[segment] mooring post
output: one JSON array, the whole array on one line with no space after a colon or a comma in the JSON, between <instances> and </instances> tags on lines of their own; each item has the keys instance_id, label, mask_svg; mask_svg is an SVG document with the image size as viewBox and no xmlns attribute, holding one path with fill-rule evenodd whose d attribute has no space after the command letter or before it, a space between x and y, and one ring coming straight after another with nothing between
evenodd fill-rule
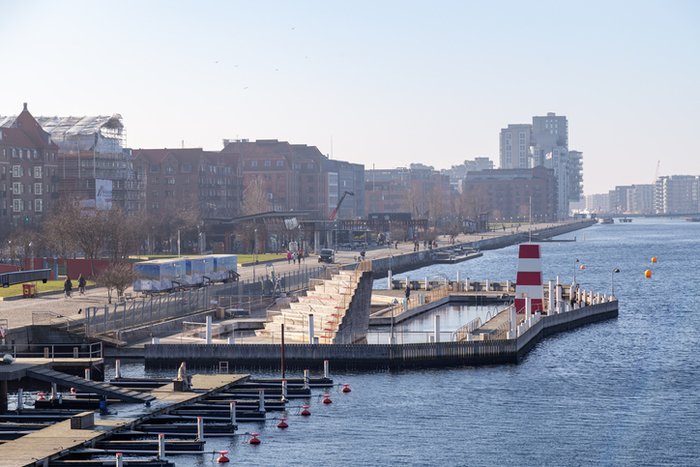
<instances>
[{"instance_id":1,"label":"mooring post","mask_svg":"<svg viewBox=\"0 0 700 467\"><path fill-rule=\"evenodd\" d=\"M285 328L284 323L281 323L281 378L283 379L286 377L285 374L286 373L285 368Z\"/></svg>"},{"instance_id":2,"label":"mooring post","mask_svg":"<svg viewBox=\"0 0 700 467\"><path fill-rule=\"evenodd\" d=\"M526 296L525 301L526 306L525 313L525 318L527 322L528 320L528 328L530 324L531 314L531 298Z\"/></svg>"},{"instance_id":3,"label":"mooring post","mask_svg":"<svg viewBox=\"0 0 700 467\"><path fill-rule=\"evenodd\" d=\"M259 392L259 404L258 411L261 412L265 412L265 404L264 389L260 389Z\"/></svg>"},{"instance_id":4,"label":"mooring post","mask_svg":"<svg viewBox=\"0 0 700 467\"><path fill-rule=\"evenodd\" d=\"M51 383L51 393L50 400L55 400L57 397L57 385L54 381L54 383Z\"/></svg>"},{"instance_id":5,"label":"mooring post","mask_svg":"<svg viewBox=\"0 0 700 467\"><path fill-rule=\"evenodd\" d=\"M281 400L282 402L286 402L287 400L287 381L286 379L282 379L281 384Z\"/></svg>"},{"instance_id":6,"label":"mooring post","mask_svg":"<svg viewBox=\"0 0 700 467\"><path fill-rule=\"evenodd\" d=\"M24 397L23 392L23 388L19 387L17 391L17 412L21 412L23 408L23 403Z\"/></svg>"},{"instance_id":7,"label":"mooring post","mask_svg":"<svg viewBox=\"0 0 700 467\"><path fill-rule=\"evenodd\" d=\"M84 373L84 379L89 380L91 380L91 369L89 368L85 368Z\"/></svg>"},{"instance_id":8,"label":"mooring post","mask_svg":"<svg viewBox=\"0 0 700 467\"><path fill-rule=\"evenodd\" d=\"M309 315L308 313L308 321L309 331L308 329L309 335L309 344L314 344L314 316L311 312Z\"/></svg>"},{"instance_id":9,"label":"mooring post","mask_svg":"<svg viewBox=\"0 0 700 467\"><path fill-rule=\"evenodd\" d=\"M323 363L323 370L324 378L329 379L330 377L329 364L329 360L324 360Z\"/></svg>"},{"instance_id":10,"label":"mooring post","mask_svg":"<svg viewBox=\"0 0 700 467\"><path fill-rule=\"evenodd\" d=\"M230 415L230 419L232 426L232 427L235 431L236 422L237 424L236 417L236 403L235 401L231 401L229 405Z\"/></svg>"},{"instance_id":11,"label":"mooring post","mask_svg":"<svg viewBox=\"0 0 700 467\"><path fill-rule=\"evenodd\" d=\"M206 320L206 329L205 334L206 344L211 344L212 342L212 317L207 315Z\"/></svg>"},{"instance_id":12,"label":"mooring post","mask_svg":"<svg viewBox=\"0 0 700 467\"><path fill-rule=\"evenodd\" d=\"M516 316L516 310L514 305L513 305L509 307L510 332L509 338L513 339L517 337L516 332L517 317Z\"/></svg>"},{"instance_id":13,"label":"mooring post","mask_svg":"<svg viewBox=\"0 0 700 467\"><path fill-rule=\"evenodd\" d=\"M546 314L552 314L554 310L554 303L555 295L554 284L552 280L548 280L548 308L547 306L548 313Z\"/></svg>"},{"instance_id":14,"label":"mooring post","mask_svg":"<svg viewBox=\"0 0 700 467\"><path fill-rule=\"evenodd\" d=\"M199 440L203 440L204 438L204 428L203 417L201 416L197 416L197 439Z\"/></svg>"},{"instance_id":15,"label":"mooring post","mask_svg":"<svg viewBox=\"0 0 700 467\"><path fill-rule=\"evenodd\" d=\"M121 377L121 364L120 359L116 359L115 362L115 379L120 379Z\"/></svg>"},{"instance_id":16,"label":"mooring post","mask_svg":"<svg viewBox=\"0 0 700 467\"><path fill-rule=\"evenodd\" d=\"M434 342L436 343L440 342L440 316L436 314L435 316L434 314Z\"/></svg>"},{"instance_id":17,"label":"mooring post","mask_svg":"<svg viewBox=\"0 0 700 467\"><path fill-rule=\"evenodd\" d=\"M562 289L559 276L556 276L556 293L555 308L557 313L561 312L562 290Z\"/></svg>"},{"instance_id":18,"label":"mooring post","mask_svg":"<svg viewBox=\"0 0 700 467\"><path fill-rule=\"evenodd\" d=\"M309 389L309 371L308 369L304 369L303 372L303 389Z\"/></svg>"},{"instance_id":19,"label":"mooring post","mask_svg":"<svg viewBox=\"0 0 700 467\"><path fill-rule=\"evenodd\" d=\"M390 268L387 273L387 289L390 290L393 288L393 278L392 271Z\"/></svg>"},{"instance_id":20,"label":"mooring post","mask_svg":"<svg viewBox=\"0 0 700 467\"><path fill-rule=\"evenodd\" d=\"M164 459L165 457L165 435L161 433L159 434L158 435L158 459ZM202 417L197 417L200 418Z\"/></svg>"}]
</instances>

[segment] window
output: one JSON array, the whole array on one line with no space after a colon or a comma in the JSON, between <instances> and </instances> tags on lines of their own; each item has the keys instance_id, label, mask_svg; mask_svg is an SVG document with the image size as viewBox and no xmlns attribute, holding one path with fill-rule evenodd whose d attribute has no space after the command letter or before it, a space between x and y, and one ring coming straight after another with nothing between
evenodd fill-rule
<instances>
[{"instance_id":1,"label":"window","mask_svg":"<svg viewBox=\"0 0 700 467\"><path fill-rule=\"evenodd\" d=\"M250 167L257 167L257 161L255 160L251 160L250 163Z\"/></svg>"},{"instance_id":2,"label":"window","mask_svg":"<svg viewBox=\"0 0 700 467\"><path fill-rule=\"evenodd\" d=\"M17 158L16 148L12 148L12 156L13 158Z\"/></svg>"},{"instance_id":3,"label":"window","mask_svg":"<svg viewBox=\"0 0 700 467\"><path fill-rule=\"evenodd\" d=\"M14 178L18 178L22 176L23 174L22 166L18 165L13 165L12 168L12 175Z\"/></svg>"},{"instance_id":4,"label":"window","mask_svg":"<svg viewBox=\"0 0 700 467\"><path fill-rule=\"evenodd\" d=\"M181 172L184 173L191 173L192 171L192 165L188 163L184 163L186 164L182 164L181 168Z\"/></svg>"},{"instance_id":5,"label":"window","mask_svg":"<svg viewBox=\"0 0 700 467\"><path fill-rule=\"evenodd\" d=\"M37 212L42 212L43 210L43 203L42 199L36 199L34 202L34 211Z\"/></svg>"},{"instance_id":6,"label":"window","mask_svg":"<svg viewBox=\"0 0 700 467\"><path fill-rule=\"evenodd\" d=\"M21 199L13 199L13 206L12 208L13 212L21 212L23 209L23 200Z\"/></svg>"},{"instance_id":7,"label":"window","mask_svg":"<svg viewBox=\"0 0 700 467\"><path fill-rule=\"evenodd\" d=\"M13 182L12 185L12 192L14 195L18 195L22 194L22 183L18 182Z\"/></svg>"},{"instance_id":8,"label":"window","mask_svg":"<svg viewBox=\"0 0 700 467\"><path fill-rule=\"evenodd\" d=\"M271 161L269 160L265 160L264 162L264 166L267 167L271 167Z\"/></svg>"},{"instance_id":9,"label":"window","mask_svg":"<svg viewBox=\"0 0 700 467\"><path fill-rule=\"evenodd\" d=\"M43 194L42 190L43 186L42 183L34 183L34 193L37 195L41 195Z\"/></svg>"},{"instance_id":10,"label":"window","mask_svg":"<svg viewBox=\"0 0 700 467\"><path fill-rule=\"evenodd\" d=\"M150 172L155 173L161 172L160 171L160 165L156 164L152 164L151 166L150 164Z\"/></svg>"},{"instance_id":11,"label":"window","mask_svg":"<svg viewBox=\"0 0 700 467\"><path fill-rule=\"evenodd\" d=\"M38 158L38 154L37 150L33 150L33 158L36 159Z\"/></svg>"},{"instance_id":12,"label":"window","mask_svg":"<svg viewBox=\"0 0 700 467\"><path fill-rule=\"evenodd\" d=\"M40 166L35 166L34 169L34 178L40 179L41 177L42 179L42 167Z\"/></svg>"},{"instance_id":13,"label":"window","mask_svg":"<svg viewBox=\"0 0 700 467\"><path fill-rule=\"evenodd\" d=\"M175 168L171 166L167 166L166 169L166 173L171 174L175 172Z\"/></svg>"},{"instance_id":14,"label":"window","mask_svg":"<svg viewBox=\"0 0 700 467\"><path fill-rule=\"evenodd\" d=\"M174 185L175 183L175 179L171 177L169 177L165 180L167 180L166 184Z\"/></svg>"},{"instance_id":15,"label":"window","mask_svg":"<svg viewBox=\"0 0 700 467\"><path fill-rule=\"evenodd\" d=\"M284 162L283 160L280 160L276 161L276 167L284 167Z\"/></svg>"}]
</instances>

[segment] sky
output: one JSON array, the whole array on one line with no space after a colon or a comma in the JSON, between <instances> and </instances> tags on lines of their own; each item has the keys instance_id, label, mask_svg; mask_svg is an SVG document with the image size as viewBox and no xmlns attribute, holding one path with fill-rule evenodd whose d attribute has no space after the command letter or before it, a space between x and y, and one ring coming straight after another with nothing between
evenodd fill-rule
<instances>
[{"instance_id":1,"label":"sky","mask_svg":"<svg viewBox=\"0 0 700 467\"><path fill-rule=\"evenodd\" d=\"M364 164L366 168L391 168L421 162L441 170L478 156L488 156L498 165L499 129L551 112L569 117L569 148L583 152L585 194L603 193L617 185L653 182L659 161L659 175L700 174L700 155L695 144L700 118L700 1L361 1L80 1L0 0L0 115L17 115L26 101L33 115L122 115L130 148L197 147L220 151L223 138L274 139L316 146L329 157Z\"/></svg>"}]
</instances>

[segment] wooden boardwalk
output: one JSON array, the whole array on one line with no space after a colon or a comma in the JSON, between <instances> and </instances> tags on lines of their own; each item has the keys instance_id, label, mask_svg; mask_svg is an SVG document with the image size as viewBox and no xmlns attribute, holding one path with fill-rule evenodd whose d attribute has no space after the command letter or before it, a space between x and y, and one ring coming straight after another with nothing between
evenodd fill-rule
<instances>
[{"instance_id":1,"label":"wooden boardwalk","mask_svg":"<svg viewBox=\"0 0 700 467\"><path fill-rule=\"evenodd\" d=\"M144 407L135 417L116 418L95 416L95 426L90 429L71 429L71 420L64 421L0 445L0 467L40 466L49 460L57 458L68 451L107 437L112 433L131 426L156 415L162 414L176 408L202 399L213 393L225 390L247 379L249 375L237 375L220 374L216 375L192 375L192 389L200 392L174 392L172 383L162 386L150 392L155 398L150 409Z\"/></svg>"}]
</instances>

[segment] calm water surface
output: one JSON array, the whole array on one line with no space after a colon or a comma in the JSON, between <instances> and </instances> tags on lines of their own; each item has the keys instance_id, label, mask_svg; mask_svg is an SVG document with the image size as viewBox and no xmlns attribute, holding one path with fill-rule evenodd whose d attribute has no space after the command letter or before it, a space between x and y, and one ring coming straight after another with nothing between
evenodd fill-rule
<instances>
[{"instance_id":1,"label":"calm water surface","mask_svg":"<svg viewBox=\"0 0 700 467\"><path fill-rule=\"evenodd\" d=\"M542 243L544 278L570 281L577 257L586 269L577 271L577 279L586 290L610 291L612 269L618 267L622 272L614 275L616 295L620 298L620 318L545 339L518 365L390 373L334 373L335 381L350 383L354 391L348 395L334 394L334 403L326 408L315 397L311 402L313 414L308 420L290 413L290 428L283 432L275 428L276 423L240 425L243 431L261 431L263 444L256 447L245 444L246 437L207 440L206 450L229 449L234 465L313 466L369 466L418 465L422 466L503 465L700 465L700 274L700 224L682 221L635 219L633 223L595 226L563 237L579 239L574 243ZM417 277L461 274L463 278L501 280L514 279L517 262L517 246L486 253L480 258L455 265L435 265L408 274ZM201 456L171 457L180 466L215 466L212 454ZM652 280L643 277L646 268L654 270ZM650 264L651 255L660 258L656 265ZM138 373L140 365L125 368Z\"/></svg>"}]
</instances>

